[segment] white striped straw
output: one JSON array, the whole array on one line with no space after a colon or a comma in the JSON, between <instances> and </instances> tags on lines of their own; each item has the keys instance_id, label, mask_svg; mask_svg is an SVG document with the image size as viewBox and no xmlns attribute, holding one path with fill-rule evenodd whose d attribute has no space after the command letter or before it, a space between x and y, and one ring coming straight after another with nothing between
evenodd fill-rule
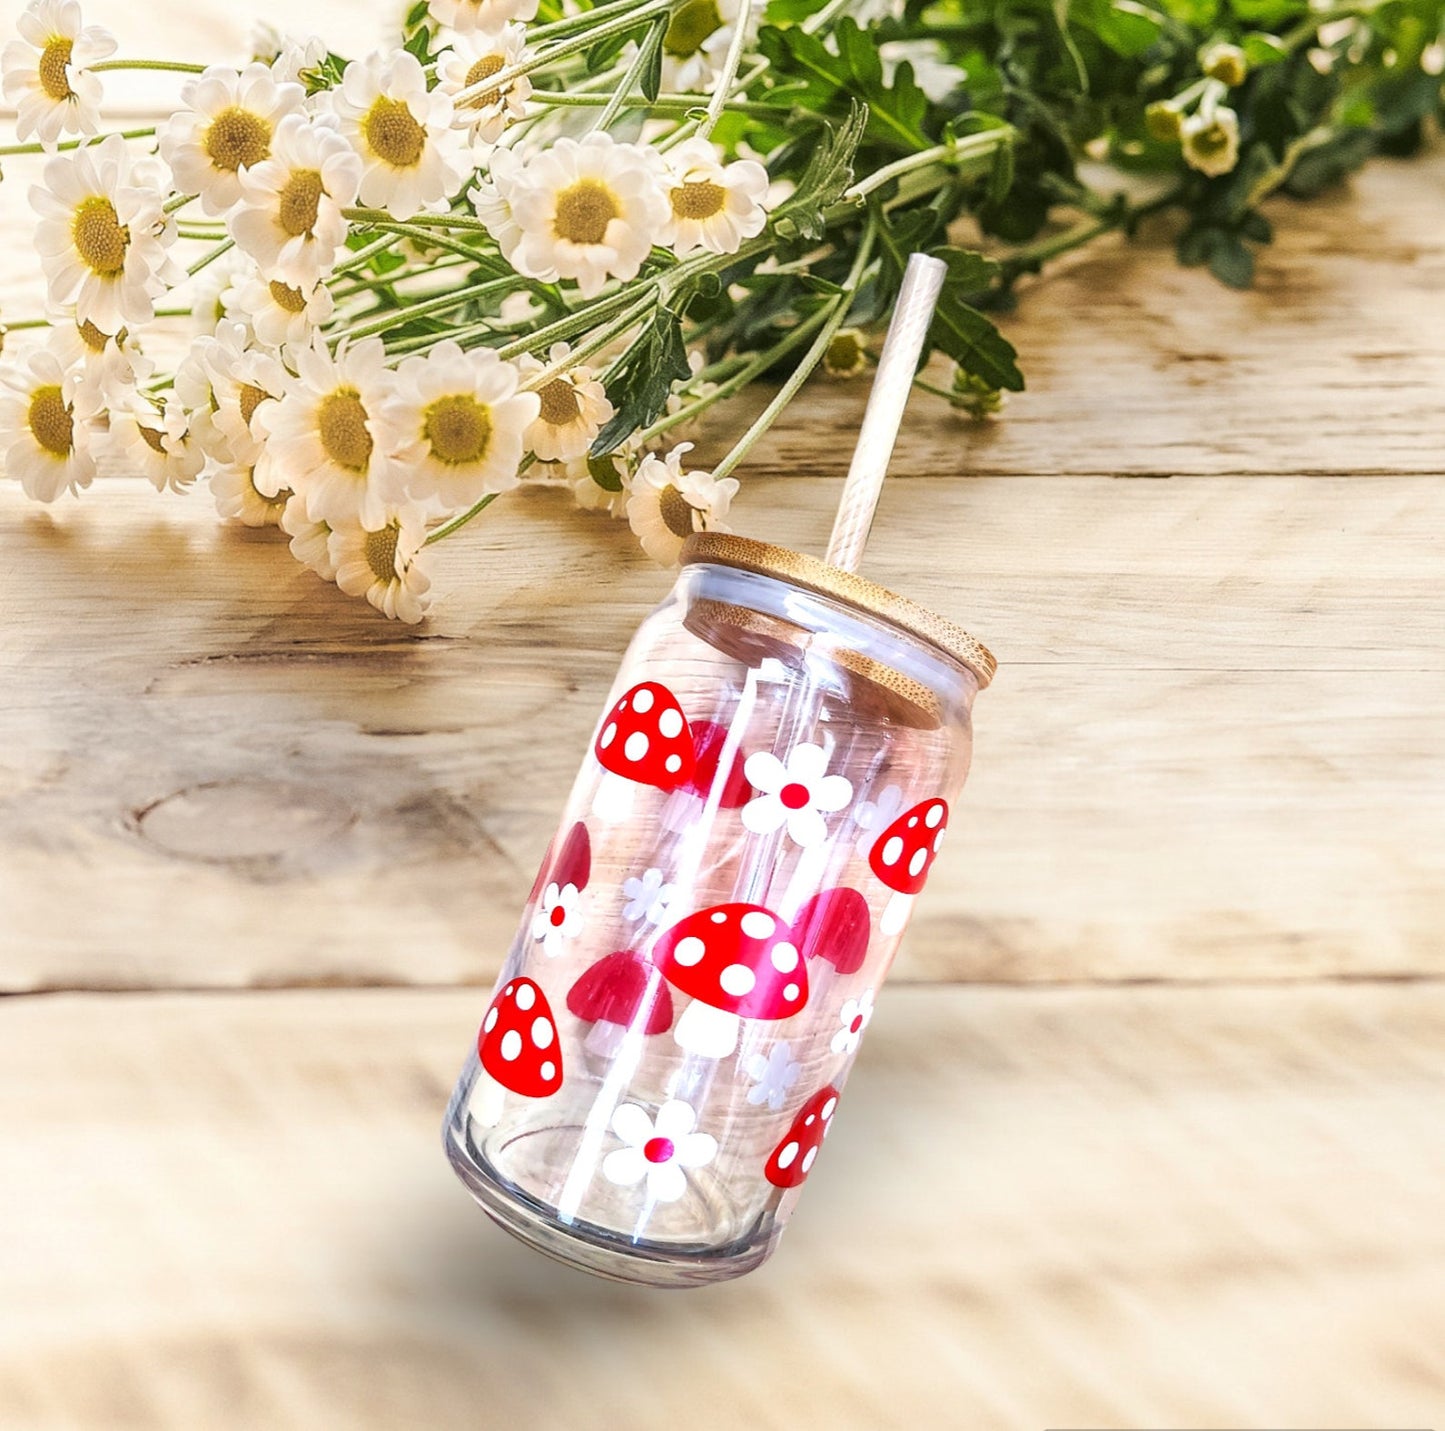
<instances>
[{"instance_id":1,"label":"white striped straw","mask_svg":"<svg viewBox=\"0 0 1445 1431\"><path fill-rule=\"evenodd\" d=\"M947 269L941 260L916 252L909 259L881 354L825 558L831 565L853 573L859 567L920 356Z\"/></svg>"}]
</instances>

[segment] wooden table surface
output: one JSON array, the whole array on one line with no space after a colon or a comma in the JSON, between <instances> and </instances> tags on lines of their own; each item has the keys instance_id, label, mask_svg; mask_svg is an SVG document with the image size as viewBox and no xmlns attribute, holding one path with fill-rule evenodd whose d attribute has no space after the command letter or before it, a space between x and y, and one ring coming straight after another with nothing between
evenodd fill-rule
<instances>
[{"instance_id":1,"label":"wooden table surface","mask_svg":"<svg viewBox=\"0 0 1445 1431\"><path fill-rule=\"evenodd\" d=\"M673 1296L608 1285L550 1264L496 1231L454 1181L437 1145L440 1113L623 643L668 583L615 525L570 515L556 493L520 492L440 552L437 613L418 631L390 626L297 567L272 535L218 527L203 494L175 500L121 477L47 511L0 487L0 1228L0 1427L10 1428L775 1428L1418 1427L1445 1422L1445 443L1445 158L1381 164L1318 204L1272 206L1280 237L1244 295L1174 266L1165 229L1099 247L1031 286L1008 326L1031 382L1001 422L979 429L918 400L870 551L870 574L960 619L996 649L1002 670L977 705L975 774L864 1051L827 1158L775 1260L740 1283ZM820 549L864 391L814 383L752 461L736 511L740 531ZM89 4L141 53L223 57L241 46L243 22L218 4L140 7ZM0 233L24 243L23 164L7 160ZM22 251L0 283L6 313L34 308L33 268ZM348 35L347 6L326 0L315 23Z\"/></svg>"}]
</instances>

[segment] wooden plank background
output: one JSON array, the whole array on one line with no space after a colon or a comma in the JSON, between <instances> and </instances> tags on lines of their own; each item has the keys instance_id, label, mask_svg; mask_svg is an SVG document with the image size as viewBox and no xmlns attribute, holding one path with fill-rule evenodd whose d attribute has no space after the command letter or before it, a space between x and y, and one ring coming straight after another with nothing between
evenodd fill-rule
<instances>
[{"instance_id":1,"label":"wooden plank background","mask_svg":"<svg viewBox=\"0 0 1445 1431\"><path fill-rule=\"evenodd\" d=\"M572 516L557 492L522 491L440 552L437 615L417 632L389 626L296 567L273 536L218 527L204 497L162 498L125 476L45 511L0 484L0 1187L0 1426L21 1428L383 1426L955 1428L1432 1425L1445 1409L1445 1048L1444 461L1445 159L1380 164L1319 204L1272 206L1279 233L1247 295L1173 266L1166 227L1092 250L1030 286L1009 325L1032 384L1002 421L979 428L918 401L870 551L871 574L961 619L997 650L1002 671L978 704L975 773L894 977L824 1167L775 1261L739 1284L678 1298L614 1288L549 1265L493 1230L454 1184L435 1142L441 1107L623 643L668 583L609 522ZM741 531L819 550L864 391L816 383L755 455L736 514ZM237 7L86 5L138 54L223 57L244 43ZM22 161L7 161L0 222L15 259L0 278L0 312L34 312ZM336 37L379 25L382 9L324 0L310 20Z\"/></svg>"}]
</instances>

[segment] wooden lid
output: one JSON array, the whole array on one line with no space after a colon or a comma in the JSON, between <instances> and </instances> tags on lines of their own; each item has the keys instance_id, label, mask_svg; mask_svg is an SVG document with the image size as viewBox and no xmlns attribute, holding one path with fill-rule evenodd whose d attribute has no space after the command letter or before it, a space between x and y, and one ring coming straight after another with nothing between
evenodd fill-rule
<instances>
[{"instance_id":1,"label":"wooden lid","mask_svg":"<svg viewBox=\"0 0 1445 1431\"><path fill-rule=\"evenodd\" d=\"M996 670L997 660L983 645L956 624L918 604L860 576L832 566L815 557L778 546L730 534L703 531L687 538L681 557L681 564L713 563L776 578L875 616L934 646L971 669L982 689L988 686Z\"/></svg>"}]
</instances>

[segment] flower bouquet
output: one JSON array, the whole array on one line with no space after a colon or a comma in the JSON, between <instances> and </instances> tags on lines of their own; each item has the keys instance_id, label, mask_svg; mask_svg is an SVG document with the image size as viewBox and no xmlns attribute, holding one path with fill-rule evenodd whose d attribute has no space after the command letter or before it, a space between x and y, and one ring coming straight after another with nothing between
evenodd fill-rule
<instances>
[{"instance_id":1,"label":"flower bouquet","mask_svg":"<svg viewBox=\"0 0 1445 1431\"><path fill-rule=\"evenodd\" d=\"M916 384L962 413L982 419L1024 380L990 313L1047 260L1161 210L1180 210L1179 256L1242 286L1270 229L1259 205L1275 191L1307 198L1379 150L1410 152L1440 109L1444 0L1073 0L602 0L423 0L403 15L390 49L343 56L319 38L264 33L235 67L130 58L70 0L31 0L3 52L3 95L15 112L16 142L2 147L7 214L26 188L47 288L30 314L6 315L0 430L5 472L40 502L89 487L107 453L166 492L206 483L223 518L283 530L298 561L395 619L419 621L430 598L429 552L519 483L567 485L581 509L625 518L649 555L670 564L691 532L721 529L738 489L738 463L817 368L841 380L867 370L912 250L942 257L949 271L929 341L945 358ZM122 68L163 71L175 106L158 125L108 131L102 117L104 75ZM688 431L710 410L759 380L772 385L764 408L710 471L689 463Z\"/></svg>"}]
</instances>

